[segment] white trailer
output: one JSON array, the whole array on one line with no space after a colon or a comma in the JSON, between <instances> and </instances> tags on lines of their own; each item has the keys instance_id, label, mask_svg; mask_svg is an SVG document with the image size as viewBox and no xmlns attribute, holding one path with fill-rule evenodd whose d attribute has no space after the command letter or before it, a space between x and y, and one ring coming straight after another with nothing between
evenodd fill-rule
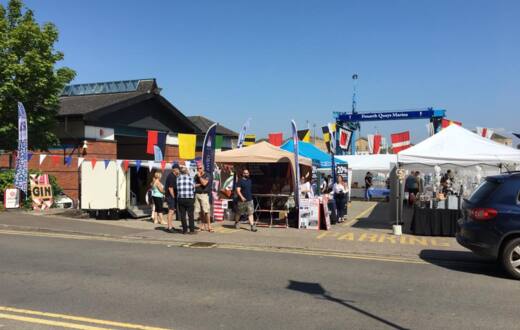
<instances>
[{"instance_id":1,"label":"white trailer","mask_svg":"<svg viewBox=\"0 0 520 330\"><path fill-rule=\"evenodd\" d=\"M130 179L129 170L125 173L122 168L113 161L109 162L106 168L104 162L99 162L93 167L91 161L84 161L81 166L80 178L81 192L81 196L80 201L81 205L81 209L86 210L92 213L96 216L114 218L118 216L120 212L128 208L130 200Z\"/></svg>"}]
</instances>

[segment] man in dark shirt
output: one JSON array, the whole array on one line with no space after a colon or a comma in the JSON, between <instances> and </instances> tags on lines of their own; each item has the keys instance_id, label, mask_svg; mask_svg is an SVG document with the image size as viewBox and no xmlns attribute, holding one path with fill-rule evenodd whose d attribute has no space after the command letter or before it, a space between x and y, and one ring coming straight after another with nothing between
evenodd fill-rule
<instances>
[{"instance_id":1,"label":"man in dark shirt","mask_svg":"<svg viewBox=\"0 0 520 330\"><path fill-rule=\"evenodd\" d=\"M369 201L370 199L370 195L369 190L372 186L373 185L372 180L372 176L371 172L367 172L365 178L365 200Z\"/></svg>"},{"instance_id":2,"label":"man in dark shirt","mask_svg":"<svg viewBox=\"0 0 520 330\"><path fill-rule=\"evenodd\" d=\"M252 233L257 231L253 216L254 212L254 207L252 193L252 182L249 177L250 175L248 169L243 170L242 178L238 181L236 189L237 197L238 197L236 210L235 217L235 228L240 229L240 224L239 222L240 218L243 214L247 214Z\"/></svg>"},{"instance_id":3,"label":"man in dark shirt","mask_svg":"<svg viewBox=\"0 0 520 330\"><path fill-rule=\"evenodd\" d=\"M195 186L195 203L194 208L195 216L199 218L200 222L203 224L202 229L213 233L213 229L211 228L210 215L211 210L209 200L209 195L211 194L210 175L204 171L203 165L200 162L197 166L197 173L194 178Z\"/></svg>"},{"instance_id":4,"label":"man in dark shirt","mask_svg":"<svg viewBox=\"0 0 520 330\"><path fill-rule=\"evenodd\" d=\"M177 178L180 174L179 170L179 166L176 162L172 167L172 171L169 174L166 180L165 185L165 190L166 200L168 207L168 226L167 231L170 232L174 231L173 224L173 216L177 208Z\"/></svg>"}]
</instances>

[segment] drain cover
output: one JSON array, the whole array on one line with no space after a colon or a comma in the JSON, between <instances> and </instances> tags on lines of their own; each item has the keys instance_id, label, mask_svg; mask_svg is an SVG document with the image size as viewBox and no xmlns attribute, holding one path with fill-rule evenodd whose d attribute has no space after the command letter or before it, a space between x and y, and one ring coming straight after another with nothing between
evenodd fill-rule
<instances>
[{"instance_id":1,"label":"drain cover","mask_svg":"<svg viewBox=\"0 0 520 330\"><path fill-rule=\"evenodd\" d=\"M187 247L194 248L211 248L216 246L216 243L208 242L193 242L195 243L188 244Z\"/></svg>"}]
</instances>

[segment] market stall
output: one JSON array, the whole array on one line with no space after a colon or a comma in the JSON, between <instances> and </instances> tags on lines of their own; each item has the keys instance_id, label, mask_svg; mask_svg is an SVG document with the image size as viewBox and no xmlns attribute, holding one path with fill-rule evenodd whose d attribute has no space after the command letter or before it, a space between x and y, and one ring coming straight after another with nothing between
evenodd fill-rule
<instances>
[{"instance_id":1,"label":"market stall","mask_svg":"<svg viewBox=\"0 0 520 330\"><path fill-rule=\"evenodd\" d=\"M352 172L352 179L351 196L357 198L364 198L364 192L365 188L364 179L367 172L371 172L373 185L369 192L370 197L386 198L390 192L387 182L392 165L397 163L397 154L375 154L373 155L346 155L338 156L336 157L347 162Z\"/></svg>"},{"instance_id":2,"label":"market stall","mask_svg":"<svg viewBox=\"0 0 520 330\"><path fill-rule=\"evenodd\" d=\"M486 176L500 173L506 169L515 168L520 162L520 151L480 136L462 127L455 125L451 125L440 132L412 147L399 153L397 159L400 168L404 170L407 177L403 182L406 186L406 179L415 180L420 183L420 188L413 201L414 212L411 221L411 230L413 234L440 236L454 236L456 228L456 222L459 216L462 199L468 197ZM414 197L409 193L410 198Z\"/></svg>"},{"instance_id":3,"label":"market stall","mask_svg":"<svg viewBox=\"0 0 520 330\"><path fill-rule=\"evenodd\" d=\"M259 143L243 148L216 153L216 162L223 170L222 180L229 182L228 177L244 168L248 168L251 174L251 178L253 183L253 196L255 200L255 218L261 222L265 223L272 227L275 222L281 221L284 226L288 226L288 217L291 207L294 208L294 200L292 196L294 189L295 158L293 153L281 149L266 142L259 142ZM305 157L298 157L301 173L310 173L312 168L312 160Z\"/></svg>"},{"instance_id":4,"label":"market stall","mask_svg":"<svg viewBox=\"0 0 520 330\"><path fill-rule=\"evenodd\" d=\"M326 225L327 221L334 223L333 224L337 222L336 204L334 198L329 198L329 194L321 195L319 188L325 176L331 174L332 163L332 159L331 155L321 150L312 144L307 142L299 141L298 146L299 155L312 159L313 165L313 175L312 180L318 205L320 212L318 217L321 219L325 229L331 226ZM336 176L339 174L337 170L340 168L341 174L350 188L351 178L347 161L334 156L334 163L336 167ZM292 152L294 152L294 145L292 141L288 141L279 148ZM304 204L309 206L316 205L313 201L309 201ZM299 212L302 214L313 214L313 212ZM315 228L316 225L307 226L303 225L307 228ZM311 221L308 223L316 223Z\"/></svg>"}]
</instances>

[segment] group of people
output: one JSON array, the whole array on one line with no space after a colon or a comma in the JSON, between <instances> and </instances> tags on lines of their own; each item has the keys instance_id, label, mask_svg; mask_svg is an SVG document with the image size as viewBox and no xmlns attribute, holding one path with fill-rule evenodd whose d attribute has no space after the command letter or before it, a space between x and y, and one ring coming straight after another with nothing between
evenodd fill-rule
<instances>
[{"instance_id":1,"label":"group of people","mask_svg":"<svg viewBox=\"0 0 520 330\"><path fill-rule=\"evenodd\" d=\"M151 184L151 194L153 201L154 211L152 216L155 224L167 224L166 232L174 232L173 221L173 217L175 213L181 222L183 234L196 234L195 221L195 216L198 216L202 225L199 229L203 231L213 232L210 220L210 209L211 179L210 174L206 173L202 164L197 164L197 174L192 178L187 167L174 164L163 186L162 183L162 173L158 171L154 175ZM168 207L167 223L164 222L163 215L164 212L163 205L165 199Z\"/></svg>"},{"instance_id":2,"label":"group of people","mask_svg":"<svg viewBox=\"0 0 520 330\"><path fill-rule=\"evenodd\" d=\"M154 210L152 216L155 224L160 224L167 225L166 232L174 232L173 221L174 214L181 222L183 234L195 234L197 229L203 231L214 232L211 223L211 215L210 194L212 193L211 180L211 175L206 173L202 164L197 164L197 172L193 178L187 167L174 164L171 171L168 175L164 184L162 182L162 173L158 171L154 175L150 187L151 196L153 200ZM240 219L242 215L247 215L252 232L257 231L253 216L254 212L252 189L252 183L249 176L249 172L246 168L242 173L242 177L237 181L235 190L236 194L235 227L240 229ZM163 206L165 200L168 207L167 223L165 223L163 217L164 210ZM199 228L195 228L195 219L196 215L199 219L201 224Z\"/></svg>"},{"instance_id":3,"label":"group of people","mask_svg":"<svg viewBox=\"0 0 520 330\"><path fill-rule=\"evenodd\" d=\"M348 210L348 197L350 192L349 187L347 183L342 175L336 175L336 182L334 183L331 174L322 180L320 187L320 194L328 194L330 199L334 199L335 203L337 218L337 222L341 222L345 221L347 216ZM307 182L300 186L300 190L305 192L311 188L310 182ZM305 178L303 176L301 182L305 182Z\"/></svg>"}]
</instances>

